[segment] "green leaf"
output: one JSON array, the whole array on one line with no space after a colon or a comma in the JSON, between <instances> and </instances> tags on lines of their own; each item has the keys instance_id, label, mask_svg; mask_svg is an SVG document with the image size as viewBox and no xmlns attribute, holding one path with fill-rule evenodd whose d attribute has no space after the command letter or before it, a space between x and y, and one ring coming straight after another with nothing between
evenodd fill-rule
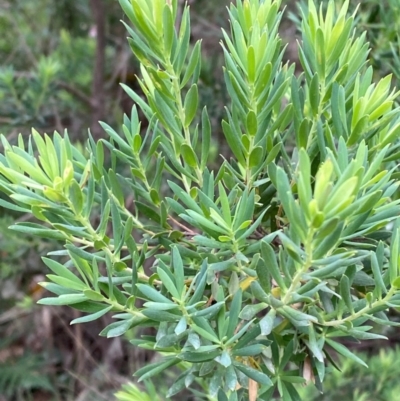
<instances>
[{"instance_id":1,"label":"green leaf","mask_svg":"<svg viewBox=\"0 0 400 401\"><path fill-rule=\"evenodd\" d=\"M379 146L382 148L396 139L394 138L398 138L400 134L400 122L396 124L395 124L385 136L383 140L379 143ZM355 130L357 128L356 126Z\"/></svg>"},{"instance_id":2,"label":"green leaf","mask_svg":"<svg viewBox=\"0 0 400 401\"><path fill-rule=\"evenodd\" d=\"M399 276L399 263L400 241L400 235L399 220L397 220L395 225L393 229L392 239L391 240L390 253L389 268L390 282L393 283L395 279Z\"/></svg>"},{"instance_id":3,"label":"green leaf","mask_svg":"<svg viewBox=\"0 0 400 401\"><path fill-rule=\"evenodd\" d=\"M248 163L250 168L258 167L262 165L263 163L263 157L264 151L262 147L260 146L256 146L258 147L253 148L249 156L249 160Z\"/></svg>"},{"instance_id":4,"label":"green leaf","mask_svg":"<svg viewBox=\"0 0 400 401\"><path fill-rule=\"evenodd\" d=\"M282 148L282 144L280 142L275 145L274 146L269 152L265 162L266 164L267 165L273 162L276 158L280 152Z\"/></svg>"},{"instance_id":5,"label":"green leaf","mask_svg":"<svg viewBox=\"0 0 400 401\"><path fill-rule=\"evenodd\" d=\"M182 316L175 328L174 333L178 336L186 331L187 323L186 318L183 316Z\"/></svg>"},{"instance_id":6,"label":"green leaf","mask_svg":"<svg viewBox=\"0 0 400 401\"><path fill-rule=\"evenodd\" d=\"M198 166L198 162L197 157L192 147L185 143L184 142L181 146L181 153L184 160L189 166L193 168L197 168Z\"/></svg>"},{"instance_id":7,"label":"green leaf","mask_svg":"<svg viewBox=\"0 0 400 401\"><path fill-rule=\"evenodd\" d=\"M27 208L24 208L16 205L12 203L6 201L2 199L0 199L0 206L6 208L10 210L16 211L22 213L28 213L31 211ZM40 211L40 208L33 206L32 208L32 212L33 214L33 209L36 208Z\"/></svg>"},{"instance_id":8,"label":"green leaf","mask_svg":"<svg viewBox=\"0 0 400 401\"><path fill-rule=\"evenodd\" d=\"M50 274L45 276L53 282L67 288L74 290L81 291L83 290L88 287L85 284L81 283L79 284L74 281L69 280L65 278Z\"/></svg>"},{"instance_id":9,"label":"green leaf","mask_svg":"<svg viewBox=\"0 0 400 401\"><path fill-rule=\"evenodd\" d=\"M136 168L131 168L132 175L137 178L138 178L143 181L146 181L146 177L140 169Z\"/></svg>"},{"instance_id":10,"label":"green leaf","mask_svg":"<svg viewBox=\"0 0 400 401\"><path fill-rule=\"evenodd\" d=\"M83 208L83 196L82 191L79 185L76 180L72 180L69 190L69 197L72 203L73 208L76 215L81 215Z\"/></svg>"},{"instance_id":11,"label":"green leaf","mask_svg":"<svg viewBox=\"0 0 400 401\"><path fill-rule=\"evenodd\" d=\"M185 318L181 318L181 319L176 326L174 333L170 334L164 335L158 340L156 344L156 348L170 348L175 346L184 336L184 334L186 330L186 323ZM149 348L153 348L153 344L149 344ZM178 335L177 332L181 332ZM153 342L151 338L150 342ZM138 340L136 341L140 341L142 340ZM133 341L130 342L133 343Z\"/></svg>"},{"instance_id":12,"label":"green leaf","mask_svg":"<svg viewBox=\"0 0 400 401\"><path fill-rule=\"evenodd\" d=\"M191 314L191 317L202 317L208 320L212 319L221 309L225 302L221 301L214 304L203 309L197 311Z\"/></svg>"},{"instance_id":13,"label":"green leaf","mask_svg":"<svg viewBox=\"0 0 400 401\"><path fill-rule=\"evenodd\" d=\"M257 117L256 113L252 110L250 110L247 115L246 120L246 125L247 131L250 136L254 136L257 134L258 126Z\"/></svg>"},{"instance_id":14,"label":"green leaf","mask_svg":"<svg viewBox=\"0 0 400 401\"><path fill-rule=\"evenodd\" d=\"M180 295L174 283L166 272L160 267L157 268L157 273L160 278L160 279L165 287L171 295L177 299L180 299Z\"/></svg>"},{"instance_id":15,"label":"green leaf","mask_svg":"<svg viewBox=\"0 0 400 401\"><path fill-rule=\"evenodd\" d=\"M139 154L140 149L142 145L142 139L140 134L136 134L133 138L133 149L136 154Z\"/></svg>"},{"instance_id":16,"label":"green leaf","mask_svg":"<svg viewBox=\"0 0 400 401\"><path fill-rule=\"evenodd\" d=\"M110 216L111 206L110 200L108 199L104 206L102 211L101 212L101 219L96 231L99 235L100 237L104 237L106 232L109 219Z\"/></svg>"},{"instance_id":17,"label":"green leaf","mask_svg":"<svg viewBox=\"0 0 400 401\"><path fill-rule=\"evenodd\" d=\"M222 365L222 366L226 368L230 366L231 366L232 362L231 358L229 354L226 350L224 350L221 355L217 356L215 359L215 361Z\"/></svg>"},{"instance_id":18,"label":"green leaf","mask_svg":"<svg viewBox=\"0 0 400 401\"><path fill-rule=\"evenodd\" d=\"M53 305L57 306L62 305L70 305L88 300L88 299L85 295L81 294L64 294L66 295L61 295L58 297L52 297L44 298L38 301L38 304L47 305Z\"/></svg>"},{"instance_id":19,"label":"green leaf","mask_svg":"<svg viewBox=\"0 0 400 401\"><path fill-rule=\"evenodd\" d=\"M168 183L171 189L178 198L190 209L201 215L202 215L202 210L199 206L185 191L172 181L168 181Z\"/></svg>"},{"instance_id":20,"label":"green leaf","mask_svg":"<svg viewBox=\"0 0 400 401\"><path fill-rule=\"evenodd\" d=\"M243 155L241 141L240 142L240 137L235 133L230 124L224 120L222 122L222 128L230 149L240 164L241 163L245 167L246 163Z\"/></svg>"},{"instance_id":21,"label":"green leaf","mask_svg":"<svg viewBox=\"0 0 400 401\"><path fill-rule=\"evenodd\" d=\"M174 66L176 73L180 74L186 58L189 46L190 38L190 23L189 8L184 6L183 13L181 19L181 23L179 33L179 45L176 51L176 57L174 62Z\"/></svg>"},{"instance_id":22,"label":"green leaf","mask_svg":"<svg viewBox=\"0 0 400 401\"><path fill-rule=\"evenodd\" d=\"M218 394L218 396L217 401L229 401L228 397L225 392L221 389L219 389ZM235 378L235 386L237 382Z\"/></svg>"},{"instance_id":23,"label":"green leaf","mask_svg":"<svg viewBox=\"0 0 400 401\"><path fill-rule=\"evenodd\" d=\"M72 308L80 311L86 313L94 313L99 311L103 309L104 305L91 301L86 301L77 303L71 305Z\"/></svg>"},{"instance_id":24,"label":"green leaf","mask_svg":"<svg viewBox=\"0 0 400 401\"><path fill-rule=\"evenodd\" d=\"M265 264L259 263L257 267L257 272L260 278L260 283L262 283L266 276L268 278L270 273L277 284L281 289L285 289L286 287L278 265L276 255L271 245L264 241L261 241L261 255L263 260ZM270 288L270 284L266 285L265 281L264 284L267 288Z\"/></svg>"},{"instance_id":25,"label":"green leaf","mask_svg":"<svg viewBox=\"0 0 400 401\"><path fill-rule=\"evenodd\" d=\"M341 236L344 226L344 222L339 222L335 228L333 224L328 225L334 229L329 233L324 234L320 233L319 238L323 239L322 240L317 247L313 255L315 259L323 258L330 250L336 246Z\"/></svg>"},{"instance_id":26,"label":"green leaf","mask_svg":"<svg viewBox=\"0 0 400 401\"><path fill-rule=\"evenodd\" d=\"M173 309L178 310L179 308L180 307L176 304L172 303L164 303L158 302L148 301L143 304L143 306L146 308L156 310L164 311L173 310Z\"/></svg>"},{"instance_id":27,"label":"green leaf","mask_svg":"<svg viewBox=\"0 0 400 401\"><path fill-rule=\"evenodd\" d=\"M252 345L247 346L237 349L233 350L232 354L235 356L255 356L261 354L266 348L266 346L261 344L254 344Z\"/></svg>"},{"instance_id":28,"label":"green leaf","mask_svg":"<svg viewBox=\"0 0 400 401\"><path fill-rule=\"evenodd\" d=\"M344 356L346 358L353 360L353 361L362 365L368 368L368 366L363 360L358 357L353 353L346 347L343 345L328 338L326 338L326 341L328 345L329 345L340 354Z\"/></svg>"},{"instance_id":29,"label":"green leaf","mask_svg":"<svg viewBox=\"0 0 400 401\"><path fill-rule=\"evenodd\" d=\"M396 288L396 289L400 289L400 276L398 277L392 282L392 286Z\"/></svg>"},{"instance_id":30,"label":"green leaf","mask_svg":"<svg viewBox=\"0 0 400 401\"><path fill-rule=\"evenodd\" d=\"M66 267L63 265L51 259L44 257L42 259L43 261L50 269L52 271L57 275L71 281L75 282L75 283L80 286L85 284L72 272Z\"/></svg>"},{"instance_id":31,"label":"green leaf","mask_svg":"<svg viewBox=\"0 0 400 401\"><path fill-rule=\"evenodd\" d=\"M365 115L358 121L356 125L352 131L350 136L347 141L347 146L349 147L361 141L362 137L364 136L367 131L370 116L369 115ZM382 143L382 147L386 145L386 143Z\"/></svg>"},{"instance_id":32,"label":"green leaf","mask_svg":"<svg viewBox=\"0 0 400 401\"><path fill-rule=\"evenodd\" d=\"M216 336L215 331L208 320L202 317L193 317L193 322L196 326L201 328L206 331L213 336Z\"/></svg>"},{"instance_id":33,"label":"green leaf","mask_svg":"<svg viewBox=\"0 0 400 401\"><path fill-rule=\"evenodd\" d=\"M172 313L167 312L167 311L151 309L144 309L145 310L142 310L143 315L144 315L152 320L159 322L174 322L179 321L181 317L180 315L176 315Z\"/></svg>"},{"instance_id":34,"label":"green leaf","mask_svg":"<svg viewBox=\"0 0 400 401\"><path fill-rule=\"evenodd\" d=\"M182 360L174 357L167 357L160 361L150 364L148 364L135 372L135 376L139 377L139 382L148 379L177 364Z\"/></svg>"},{"instance_id":35,"label":"green leaf","mask_svg":"<svg viewBox=\"0 0 400 401\"><path fill-rule=\"evenodd\" d=\"M182 352L182 353L178 355L179 359L189 362L194 363L199 363L213 360L214 359L220 355L222 351L219 349L214 349L216 348L209 349L209 346L201 346L198 350L194 351L190 351Z\"/></svg>"},{"instance_id":36,"label":"green leaf","mask_svg":"<svg viewBox=\"0 0 400 401\"><path fill-rule=\"evenodd\" d=\"M145 12L146 8L142 8L139 2L131 2L131 8L133 7L135 17L134 21L141 33L146 39L148 41L154 42L154 50L159 46L159 39L157 35L156 29L152 21L148 17Z\"/></svg>"},{"instance_id":37,"label":"green leaf","mask_svg":"<svg viewBox=\"0 0 400 401\"><path fill-rule=\"evenodd\" d=\"M197 41L194 47L193 48L190 58L183 77L181 83L181 88L182 88L186 85L190 78L198 67L201 61L201 41Z\"/></svg>"},{"instance_id":38,"label":"green leaf","mask_svg":"<svg viewBox=\"0 0 400 401\"><path fill-rule=\"evenodd\" d=\"M257 314L268 307L268 304L264 303L260 303L258 304L250 305L246 305L242 310L239 315L239 318L245 320L251 320Z\"/></svg>"},{"instance_id":39,"label":"green leaf","mask_svg":"<svg viewBox=\"0 0 400 401\"><path fill-rule=\"evenodd\" d=\"M310 84L309 93L309 99L312 111L314 116L318 115L320 101L320 97L319 80L318 74L315 74L312 79Z\"/></svg>"},{"instance_id":40,"label":"green leaf","mask_svg":"<svg viewBox=\"0 0 400 401\"><path fill-rule=\"evenodd\" d=\"M156 290L148 285L144 284L138 284L136 285L140 292L148 299L155 302L159 302L174 303Z\"/></svg>"},{"instance_id":41,"label":"green leaf","mask_svg":"<svg viewBox=\"0 0 400 401\"><path fill-rule=\"evenodd\" d=\"M183 296L185 288L184 277L184 271L183 262L181 256L177 247L173 245L172 250L172 259L173 271L175 279L177 289L179 294L179 299L182 295Z\"/></svg>"},{"instance_id":42,"label":"green leaf","mask_svg":"<svg viewBox=\"0 0 400 401\"><path fill-rule=\"evenodd\" d=\"M309 326L308 333L308 344L307 344L310 350L316 359L321 362L324 362L324 357L316 339L316 334L314 325L310 324Z\"/></svg>"},{"instance_id":43,"label":"green leaf","mask_svg":"<svg viewBox=\"0 0 400 401\"><path fill-rule=\"evenodd\" d=\"M305 326L309 326L310 322L318 323L318 319L314 316L300 311L300 310L295 309L290 306L286 305L284 305L277 310L277 313L281 314L291 320L291 321L296 327Z\"/></svg>"},{"instance_id":44,"label":"green leaf","mask_svg":"<svg viewBox=\"0 0 400 401\"><path fill-rule=\"evenodd\" d=\"M228 224L225 220L221 215L219 211L216 211L214 207L210 208L210 216L213 221L226 230L226 233L230 233L230 228Z\"/></svg>"},{"instance_id":45,"label":"green leaf","mask_svg":"<svg viewBox=\"0 0 400 401\"><path fill-rule=\"evenodd\" d=\"M114 242L118 243L123 236L123 227L120 212L117 204L113 197L111 199L111 209L112 223Z\"/></svg>"},{"instance_id":46,"label":"green leaf","mask_svg":"<svg viewBox=\"0 0 400 401\"><path fill-rule=\"evenodd\" d=\"M104 301L104 297L100 292L94 291L90 289L86 289L88 290L84 290L83 293L87 299L89 299L95 301Z\"/></svg>"},{"instance_id":47,"label":"green leaf","mask_svg":"<svg viewBox=\"0 0 400 401\"><path fill-rule=\"evenodd\" d=\"M273 384L270 378L264 373L258 370L252 368L243 364L238 362L234 362L234 364L235 368L242 372L244 374L251 379L261 384L262 385L269 386L267 387L273 386Z\"/></svg>"},{"instance_id":48,"label":"green leaf","mask_svg":"<svg viewBox=\"0 0 400 401\"><path fill-rule=\"evenodd\" d=\"M151 220L159 224L160 222L160 216L159 212L148 206L148 205L138 201L136 201L135 204L137 208L143 216L145 216ZM118 240L118 236L117 239L115 240Z\"/></svg>"},{"instance_id":49,"label":"green leaf","mask_svg":"<svg viewBox=\"0 0 400 401\"><path fill-rule=\"evenodd\" d=\"M264 335L269 335L272 331L275 321L276 313L275 309L271 308L269 312L261 319L259 323L261 330L261 334Z\"/></svg>"},{"instance_id":50,"label":"green leaf","mask_svg":"<svg viewBox=\"0 0 400 401\"><path fill-rule=\"evenodd\" d=\"M211 126L210 121L206 107L204 107L202 113L201 124L202 130L201 159L200 168L203 172L207 164L208 158L210 153L211 139Z\"/></svg>"},{"instance_id":51,"label":"green leaf","mask_svg":"<svg viewBox=\"0 0 400 401\"><path fill-rule=\"evenodd\" d=\"M98 319L108 313L113 307L112 305L111 305L95 313L77 318L71 321L70 323L71 325L76 324L84 323L93 321Z\"/></svg>"},{"instance_id":52,"label":"green leaf","mask_svg":"<svg viewBox=\"0 0 400 401\"><path fill-rule=\"evenodd\" d=\"M256 78L256 56L254 47L251 44L248 48L247 53L247 70L248 78L250 83L254 83Z\"/></svg>"},{"instance_id":53,"label":"green leaf","mask_svg":"<svg viewBox=\"0 0 400 401\"><path fill-rule=\"evenodd\" d=\"M207 330L201 327L196 324L192 324L191 327L197 334L206 339L214 343L219 343L220 341L215 333L211 328L211 330ZM200 318L196 318L194 319L198 319Z\"/></svg>"},{"instance_id":54,"label":"green leaf","mask_svg":"<svg viewBox=\"0 0 400 401\"><path fill-rule=\"evenodd\" d=\"M325 43L324 33L322 29L318 26L316 33L316 40L315 44L316 48L316 62L317 70L319 74L322 78L325 78L325 56L326 52Z\"/></svg>"},{"instance_id":55,"label":"green leaf","mask_svg":"<svg viewBox=\"0 0 400 401\"><path fill-rule=\"evenodd\" d=\"M235 335L226 342L226 345L234 344L237 340L237 342L234 346L234 349L240 349L249 344L259 336L261 332L259 325L253 325L254 321L250 321L243 326Z\"/></svg>"},{"instance_id":56,"label":"green leaf","mask_svg":"<svg viewBox=\"0 0 400 401\"><path fill-rule=\"evenodd\" d=\"M228 229L226 228L222 228L211 222L205 217L191 210L186 210L187 215L188 215L193 219L192 222L193 225L199 226L211 235L215 232L218 233L225 235L230 234ZM186 219L185 215L181 215L182 219Z\"/></svg>"},{"instance_id":57,"label":"green leaf","mask_svg":"<svg viewBox=\"0 0 400 401\"><path fill-rule=\"evenodd\" d=\"M189 306L193 305L200 301L202 299L205 287L206 286L207 274L206 274L208 266L207 264L207 260L204 260L201 267L200 271L196 276L194 280L195 286L195 290L188 303ZM187 296L189 295L189 291L188 290Z\"/></svg>"},{"instance_id":58,"label":"green leaf","mask_svg":"<svg viewBox=\"0 0 400 401\"><path fill-rule=\"evenodd\" d=\"M238 321L242 303L242 291L240 290L238 291L237 291L233 298L230 308L229 313L229 322L226 333L227 337L229 338L233 336L236 328L238 324Z\"/></svg>"},{"instance_id":59,"label":"green leaf","mask_svg":"<svg viewBox=\"0 0 400 401\"><path fill-rule=\"evenodd\" d=\"M64 240L68 237L65 234L52 229L43 228L41 225L33 223L16 223L18 224L11 225L8 229L27 234L34 235L43 238L58 240Z\"/></svg>"},{"instance_id":60,"label":"green leaf","mask_svg":"<svg viewBox=\"0 0 400 401\"><path fill-rule=\"evenodd\" d=\"M371 254L371 268L373 273L373 277L375 284L375 291L377 292L377 296L379 299L382 295L382 294L386 292L386 286L383 280L383 275L378 260L376 253L371 251L370 256Z\"/></svg>"},{"instance_id":61,"label":"green leaf","mask_svg":"<svg viewBox=\"0 0 400 401\"><path fill-rule=\"evenodd\" d=\"M185 128L189 127L191 123L196 115L198 106L198 89L196 84L193 84L189 90L186 96L184 101L185 117L184 126Z\"/></svg>"},{"instance_id":62,"label":"green leaf","mask_svg":"<svg viewBox=\"0 0 400 401\"><path fill-rule=\"evenodd\" d=\"M305 148L307 147L308 139L310 135L311 128L311 124L312 124L310 120L306 118L304 118L300 124L299 128L296 131L296 142L299 149Z\"/></svg>"},{"instance_id":63,"label":"green leaf","mask_svg":"<svg viewBox=\"0 0 400 401\"><path fill-rule=\"evenodd\" d=\"M200 337L195 333L194 332L190 332L188 336L188 342L192 345L195 350L198 350L201 345Z\"/></svg>"},{"instance_id":64,"label":"green leaf","mask_svg":"<svg viewBox=\"0 0 400 401\"><path fill-rule=\"evenodd\" d=\"M340 281L339 287L340 289L340 294L348 310L351 314L354 313L353 302L352 304L351 294L350 281L348 276L347 275L343 275Z\"/></svg>"},{"instance_id":65,"label":"green leaf","mask_svg":"<svg viewBox=\"0 0 400 401\"><path fill-rule=\"evenodd\" d=\"M271 303L271 297L263 290L258 281L252 281L250 285L250 286L252 293L257 300L262 302ZM268 292L269 295L270 292Z\"/></svg>"},{"instance_id":66,"label":"green leaf","mask_svg":"<svg viewBox=\"0 0 400 401\"><path fill-rule=\"evenodd\" d=\"M121 185L120 184L117 176L115 172L111 169L110 169L108 173L108 177L110 181L111 187L111 191L113 195L118 201L119 206L123 207L124 205L124 196Z\"/></svg>"},{"instance_id":67,"label":"green leaf","mask_svg":"<svg viewBox=\"0 0 400 401\"><path fill-rule=\"evenodd\" d=\"M267 210L264 210L259 216L255 222L246 230L242 233L238 239L238 241L241 241L247 238L256 231L256 230L260 225L263 219L265 214L266 214Z\"/></svg>"},{"instance_id":68,"label":"green leaf","mask_svg":"<svg viewBox=\"0 0 400 401\"><path fill-rule=\"evenodd\" d=\"M174 42L174 38L175 30L173 16L171 7L167 4L166 3L163 9L163 24L162 22L163 29L164 47L166 54L170 54Z\"/></svg>"}]
</instances>

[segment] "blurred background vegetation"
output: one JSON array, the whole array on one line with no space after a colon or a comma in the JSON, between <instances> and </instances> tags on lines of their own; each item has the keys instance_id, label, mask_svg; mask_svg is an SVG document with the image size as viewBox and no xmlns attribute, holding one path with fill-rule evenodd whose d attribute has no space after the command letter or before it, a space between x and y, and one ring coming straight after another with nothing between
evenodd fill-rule
<instances>
[{"instance_id":1,"label":"blurred background vegetation","mask_svg":"<svg viewBox=\"0 0 400 401\"><path fill-rule=\"evenodd\" d=\"M13 141L19 133L27 137L34 126L40 133L67 130L74 142L84 145L89 129L96 139L104 135L97 121L103 120L117 129L124 113L129 113L132 104L119 85L123 82L139 91L135 78L139 66L131 56L124 28L120 21L124 18L117 0L0 0L0 132ZM122 401L162 400L168 383L173 381L177 371L155 382L155 388L149 383L140 388L125 384L134 370L158 356L129 346L129 338L108 340L98 336L108 319L71 327L68 323L79 314L69 309L36 306L36 300L44 295L38 284L47 272L40 258L59 244L21 237L7 229L16 219L25 220L31 217L9 214L0 207L0 401L112 400L118 389L117 398ZM370 361L370 371L346 361L342 373L338 372L328 379L325 397L305 388L306 399L313 400L384 401L397 399L400 390L398 381L400 352L397 348L391 352L383 350L399 341L398 331L392 330L384 334L389 335L389 342L374 342L372 347L363 344L364 357ZM189 0L192 13L192 39L203 38L201 101L207 106L213 123L214 142L211 150L217 164L221 153L226 154L219 124L228 99L222 78L222 56L220 48L221 26L228 28L226 8L229 0ZM371 45L371 62L378 77L393 73L393 85L400 87L400 0L363 0L357 15L357 35L366 32ZM287 45L286 59L297 62L296 40L299 24L298 9L306 6L306 1L282 0L287 9L281 31L282 39ZM187 394L179 397L186 400L199 400L196 394ZM351 10L355 10L360 0L351 0ZM131 338L143 334L132 331Z\"/></svg>"}]
</instances>

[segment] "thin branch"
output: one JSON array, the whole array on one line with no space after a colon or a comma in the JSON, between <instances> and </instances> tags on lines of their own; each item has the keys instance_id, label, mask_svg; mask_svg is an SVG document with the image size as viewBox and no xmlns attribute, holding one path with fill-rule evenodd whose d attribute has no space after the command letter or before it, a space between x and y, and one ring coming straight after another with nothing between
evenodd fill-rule
<instances>
[{"instance_id":1,"label":"thin branch","mask_svg":"<svg viewBox=\"0 0 400 401\"><path fill-rule=\"evenodd\" d=\"M90 0L90 5L94 18L96 29L96 51L93 78L91 100L92 111L91 126L91 132L94 138L98 138L102 136L102 129L98 122L103 119L105 115L105 90L104 86L105 78L105 49L106 45L105 30L106 21L105 14L105 9L103 0Z\"/></svg>"},{"instance_id":2,"label":"thin branch","mask_svg":"<svg viewBox=\"0 0 400 401\"><path fill-rule=\"evenodd\" d=\"M198 233L192 230L186 226L175 219L171 216L170 215L168 219L175 223L177 225L181 228L184 229L186 234L191 235L197 235Z\"/></svg>"},{"instance_id":3,"label":"thin branch","mask_svg":"<svg viewBox=\"0 0 400 401\"><path fill-rule=\"evenodd\" d=\"M92 99L80 90L77 88L65 82L61 81L56 81L56 85L61 88L68 92L84 103L88 104L86 105L91 105L92 103Z\"/></svg>"}]
</instances>

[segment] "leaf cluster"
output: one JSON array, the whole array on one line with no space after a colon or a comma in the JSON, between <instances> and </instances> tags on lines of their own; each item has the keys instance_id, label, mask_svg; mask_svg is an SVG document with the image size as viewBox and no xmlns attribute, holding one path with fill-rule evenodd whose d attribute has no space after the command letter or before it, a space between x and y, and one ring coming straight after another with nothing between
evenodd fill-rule
<instances>
[{"instance_id":1,"label":"leaf cluster","mask_svg":"<svg viewBox=\"0 0 400 401\"><path fill-rule=\"evenodd\" d=\"M363 359L367 361L369 367L368 369L350 360L342 359L341 364L342 372L336 371L332 372L326 379L324 386L324 395L319 394L310 387L305 388L301 393L304 398L310 400L320 400L322 401L334 399L339 397L345 401L368 400L372 397L377 400L382 401L389 401L397 396L399 389L397 378L399 373L396 362L398 359L398 348L391 349L381 349L377 355L370 356L362 355Z\"/></svg>"}]
</instances>

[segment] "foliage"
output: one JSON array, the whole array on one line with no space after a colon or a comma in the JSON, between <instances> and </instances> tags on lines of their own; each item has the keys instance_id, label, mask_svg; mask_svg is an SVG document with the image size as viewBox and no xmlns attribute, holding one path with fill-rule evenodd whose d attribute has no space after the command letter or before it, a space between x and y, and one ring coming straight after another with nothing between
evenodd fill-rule
<instances>
[{"instance_id":1,"label":"foliage","mask_svg":"<svg viewBox=\"0 0 400 401\"><path fill-rule=\"evenodd\" d=\"M132 383L128 383L122 386L121 390L115 394L117 400L120 401L161 401L157 394L155 388L147 381L146 392L139 391L139 388Z\"/></svg>"},{"instance_id":2,"label":"foliage","mask_svg":"<svg viewBox=\"0 0 400 401\"><path fill-rule=\"evenodd\" d=\"M188 6L177 24L177 0L119 0L134 29L126 25L132 50L141 64L139 83L145 98L124 86L136 104L129 117L125 115L120 133L103 123L109 138L96 142L90 136L86 155L71 142L67 134L42 137L36 130L26 143L21 136L15 146L2 137L4 152L0 157L0 189L14 201L0 201L0 205L21 213L32 213L38 222L20 222L11 227L18 232L63 241L64 250L52 252L43 260L52 272L43 286L56 295L39 301L46 305L68 305L89 314L72 320L72 324L89 322L111 312L115 320L99 334L110 338L120 336L137 326L153 327L156 333L131 340L134 345L161 353L162 359L135 372L142 381L178 364L184 370L169 390L168 397L197 384L211 400L269 400L277 390L284 401L300 399L294 384L314 381L321 390L327 364L333 363L332 350L360 364L364 362L339 341L343 336L361 340L381 338L367 321L391 326L384 312L391 306L400 306L398 174L394 162L399 156L400 115L390 76L372 84L373 68L367 66L368 46L365 35L354 34L354 16L347 17L348 1L337 11L332 0L324 13L319 13L311 0L302 17L299 56L304 73L298 77L294 75L295 65L281 64L284 50L278 32L281 16L279 1L244 0L230 6L231 33L223 31L224 77L231 100L221 127L233 156L214 171L208 168L209 148L212 135L207 108L199 104L200 40L189 51L190 27ZM149 125L143 137L137 107L142 111Z\"/></svg>"},{"instance_id":3,"label":"foliage","mask_svg":"<svg viewBox=\"0 0 400 401\"><path fill-rule=\"evenodd\" d=\"M60 46L51 36L53 29L57 32L58 37L59 30L52 26L57 21L54 17L55 7L51 7L47 0L41 0L39 5L25 4L18 1L11 5L4 5L0 17L0 24L5 35L0 42L0 52L7 64L2 66L0 74L0 98L2 99L0 112L3 124L12 125L37 124L44 125L48 119L53 117L55 105L60 103L57 81L65 78L65 72L69 70L72 63L80 63L82 70L86 68L84 60L76 51L76 58L63 58L69 47L66 42L67 30L61 35ZM87 54L94 54L91 44L92 40L86 40L85 46ZM37 24L48 29L42 29L33 36L31 32ZM37 6L42 7L43 13L37 13ZM68 78L72 79L71 83L75 84L73 75L68 74ZM61 114L65 115L65 110L58 110ZM78 44L80 38L73 42ZM84 15L82 9L79 14Z\"/></svg>"},{"instance_id":4,"label":"foliage","mask_svg":"<svg viewBox=\"0 0 400 401\"><path fill-rule=\"evenodd\" d=\"M324 394L320 394L311 386L301 391L304 399L311 400L326 401L336 399L340 399L344 401L366 401L370 400L387 401L397 399L400 389L398 379L400 372L400 368L398 362L400 356L399 349L390 350L386 349L381 349L378 355L370 357L361 354L359 356L367 362L368 368L363 367L351 360L343 358L341 360L341 372L337 370L328 375L324 384Z\"/></svg>"},{"instance_id":5,"label":"foliage","mask_svg":"<svg viewBox=\"0 0 400 401\"><path fill-rule=\"evenodd\" d=\"M97 40L89 35L91 26L96 22L91 20L89 1L76 2L40 0L33 3L19 0L2 0L0 7L0 27L2 34L0 41L0 54L1 58L0 69L0 125L9 128L17 127L20 131L28 135L31 127L62 130L64 126L74 126L75 130L86 129L91 109L91 87L93 79L94 60ZM112 46L108 44L105 48L106 62L103 67L109 79L106 83L110 89L110 60L119 59L121 49L114 42ZM108 2L108 20L117 19L112 11L112 2ZM115 29L110 28L108 33L111 41L115 39ZM110 101L110 111L115 105L115 101ZM111 110L107 115L112 116Z\"/></svg>"},{"instance_id":6,"label":"foliage","mask_svg":"<svg viewBox=\"0 0 400 401\"><path fill-rule=\"evenodd\" d=\"M0 233L0 280L5 280L9 279L21 281L22 275L26 275L32 268L33 262L32 253L40 255L44 255L51 249L53 250L57 244L55 242L41 241L38 237L25 236L21 237L18 233L8 229L6 227L10 226L15 220L15 216L7 215L0 218L0 226L2 229ZM15 261L19 259L27 259L30 258L30 261L21 266L15 265ZM38 256L36 261L40 261L40 257ZM39 273L36 269L33 273Z\"/></svg>"},{"instance_id":7,"label":"foliage","mask_svg":"<svg viewBox=\"0 0 400 401\"><path fill-rule=\"evenodd\" d=\"M380 2L369 0L364 2L360 6L359 17L357 23L359 27L359 31L366 31L371 45L372 61L375 70L382 74L393 72L398 82L400 82L400 38L399 34L400 30L400 9L396 0L387 0Z\"/></svg>"},{"instance_id":8,"label":"foliage","mask_svg":"<svg viewBox=\"0 0 400 401\"><path fill-rule=\"evenodd\" d=\"M400 83L400 39L399 35L400 25L400 10L397 0L385 0L381 1L371 0L366 0L362 2L354 1L350 1L350 8L352 12L357 11L355 16L356 20L356 29L359 34L365 34L370 45L370 61L374 68L374 73L381 77L393 72L396 78ZM307 10L307 2L304 0L300 0L297 4L300 9ZM301 21L296 14L291 13L290 16L300 28ZM320 0L316 1L316 6L326 7L327 1ZM336 2L336 7L340 7L344 0Z\"/></svg>"},{"instance_id":9,"label":"foliage","mask_svg":"<svg viewBox=\"0 0 400 401\"><path fill-rule=\"evenodd\" d=\"M32 390L46 390L53 393L54 389L45 373L45 362L42 357L28 353L26 353L16 358L10 357L4 360L0 357L0 393L9 399L24 400ZM2 356L8 341L3 340L0 344L0 356Z\"/></svg>"}]
</instances>

